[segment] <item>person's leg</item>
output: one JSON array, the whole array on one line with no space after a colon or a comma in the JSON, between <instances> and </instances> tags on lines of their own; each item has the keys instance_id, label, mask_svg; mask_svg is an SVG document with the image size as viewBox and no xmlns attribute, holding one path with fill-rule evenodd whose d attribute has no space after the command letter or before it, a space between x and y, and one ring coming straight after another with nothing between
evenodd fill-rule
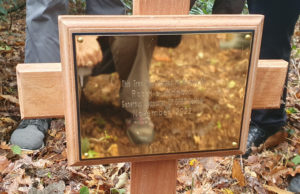
<instances>
[{"instance_id":1,"label":"person's leg","mask_svg":"<svg viewBox=\"0 0 300 194\"><path fill-rule=\"evenodd\" d=\"M266 0L248 0L249 12L252 14L261 14L265 15L264 25L263 30L263 34L261 46L260 59L283 59L289 62L291 50L290 41L293 34L294 28L297 20L299 16L300 4L298 0L288 0L283 3L282 1L278 0L272 0L271 2ZM257 125L264 128L280 128L286 124L285 102L286 96L286 81L283 94L282 99L284 103L281 105L280 109L256 110L253 111L251 120Z\"/></svg>"},{"instance_id":2,"label":"person's leg","mask_svg":"<svg viewBox=\"0 0 300 194\"><path fill-rule=\"evenodd\" d=\"M60 62L59 42L58 29L58 16L61 15L67 14L68 8L68 0L27 0L26 5L26 33L25 56L25 63L45 63Z\"/></svg>"},{"instance_id":3,"label":"person's leg","mask_svg":"<svg viewBox=\"0 0 300 194\"><path fill-rule=\"evenodd\" d=\"M125 13L125 8L121 1L119 0L87 0L86 3L86 14L91 15L124 15Z\"/></svg>"},{"instance_id":4,"label":"person's leg","mask_svg":"<svg viewBox=\"0 0 300 194\"><path fill-rule=\"evenodd\" d=\"M60 62L59 42L58 33L58 27L57 23L58 15L67 14L68 0L27 0L26 5L26 33L25 56L25 63L39 63ZM19 146L24 149L38 149L42 147L44 138L50 123L50 119L31 119L27 120L23 120L12 134L10 141L11 143Z\"/></svg>"},{"instance_id":5,"label":"person's leg","mask_svg":"<svg viewBox=\"0 0 300 194\"><path fill-rule=\"evenodd\" d=\"M291 50L290 41L293 34L294 28L299 15L300 7L299 1L295 0L289 0L283 3L279 0L274 0L270 2L266 0L248 0L249 13L254 14L263 14L265 17L263 31L263 35L261 44L260 59L283 59L289 62ZM248 149L245 155L246 157L251 151L250 147L253 145L257 146L265 141L270 136L280 130L286 123L286 116L285 107L287 79L286 80L282 97L282 103L279 109L252 110L251 122L252 124L249 133L247 145Z\"/></svg>"},{"instance_id":6,"label":"person's leg","mask_svg":"<svg viewBox=\"0 0 300 194\"><path fill-rule=\"evenodd\" d=\"M294 31L295 25L299 17L300 11L300 0L288 0L283 2L279 0L272 0L271 2L266 0L248 0L249 12L253 14L264 14L265 16L263 36L262 40L260 58L263 59L283 59L289 62L291 51L290 41ZM288 77L286 81L282 97L283 103L279 109L269 110L256 110L252 111L252 121L258 127L254 127L264 138L257 139L258 136L249 134L248 140L248 144L253 142L256 146L266 139L268 136L277 131L286 124L287 117L286 116L285 107L287 88L286 89ZM291 180L288 189L291 191L296 193L300 192L300 176L299 174ZM251 151L249 148L246 154L247 156Z\"/></svg>"},{"instance_id":7,"label":"person's leg","mask_svg":"<svg viewBox=\"0 0 300 194\"><path fill-rule=\"evenodd\" d=\"M241 13L243 9L245 4L245 0L215 0L213 7L212 13L215 14L239 14Z\"/></svg>"}]
</instances>

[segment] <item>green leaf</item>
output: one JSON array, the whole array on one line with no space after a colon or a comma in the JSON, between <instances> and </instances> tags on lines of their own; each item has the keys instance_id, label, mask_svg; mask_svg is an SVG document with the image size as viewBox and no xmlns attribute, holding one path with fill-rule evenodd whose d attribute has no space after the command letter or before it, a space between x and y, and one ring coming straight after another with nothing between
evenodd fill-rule
<instances>
[{"instance_id":1,"label":"green leaf","mask_svg":"<svg viewBox=\"0 0 300 194\"><path fill-rule=\"evenodd\" d=\"M81 188L79 192L81 194L89 194L89 191L88 187L85 186Z\"/></svg>"},{"instance_id":2,"label":"green leaf","mask_svg":"<svg viewBox=\"0 0 300 194\"><path fill-rule=\"evenodd\" d=\"M52 179L52 177L51 172L48 172L47 174L48 178Z\"/></svg>"},{"instance_id":3,"label":"green leaf","mask_svg":"<svg viewBox=\"0 0 300 194\"><path fill-rule=\"evenodd\" d=\"M14 145L11 147L11 151L12 150L14 154L20 155L22 151L20 147L18 145Z\"/></svg>"},{"instance_id":4,"label":"green leaf","mask_svg":"<svg viewBox=\"0 0 300 194\"><path fill-rule=\"evenodd\" d=\"M97 155L99 153L93 150L89 150L88 153L88 158L95 158Z\"/></svg>"},{"instance_id":5,"label":"green leaf","mask_svg":"<svg viewBox=\"0 0 300 194\"><path fill-rule=\"evenodd\" d=\"M12 0L13 3L15 7L18 5L17 0Z\"/></svg>"},{"instance_id":6,"label":"green leaf","mask_svg":"<svg viewBox=\"0 0 300 194\"><path fill-rule=\"evenodd\" d=\"M228 83L228 87L231 89L235 87L236 86L236 82L232 80Z\"/></svg>"},{"instance_id":7,"label":"green leaf","mask_svg":"<svg viewBox=\"0 0 300 194\"><path fill-rule=\"evenodd\" d=\"M293 129L287 129L287 131L289 134L290 135L294 135L295 134L295 130Z\"/></svg>"},{"instance_id":8,"label":"green leaf","mask_svg":"<svg viewBox=\"0 0 300 194\"><path fill-rule=\"evenodd\" d=\"M222 128L221 122L219 120L217 123L217 128L220 129Z\"/></svg>"},{"instance_id":9,"label":"green leaf","mask_svg":"<svg viewBox=\"0 0 300 194\"><path fill-rule=\"evenodd\" d=\"M81 138L81 152L84 153L88 151L90 146L89 139L85 137L86 138Z\"/></svg>"},{"instance_id":10,"label":"green leaf","mask_svg":"<svg viewBox=\"0 0 300 194\"><path fill-rule=\"evenodd\" d=\"M289 107L291 108L287 108L286 111L287 114L293 114L298 112L297 109L293 108L295 107Z\"/></svg>"},{"instance_id":11,"label":"green leaf","mask_svg":"<svg viewBox=\"0 0 300 194\"><path fill-rule=\"evenodd\" d=\"M110 191L111 194L123 194L127 191L124 189L123 189L111 188Z\"/></svg>"},{"instance_id":12,"label":"green leaf","mask_svg":"<svg viewBox=\"0 0 300 194\"><path fill-rule=\"evenodd\" d=\"M12 48L11 47L6 45L5 48L6 51L12 50Z\"/></svg>"},{"instance_id":13,"label":"green leaf","mask_svg":"<svg viewBox=\"0 0 300 194\"><path fill-rule=\"evenodd\" d=\"M297 48L297 46L296 45L292 45L292 50L296 50Z\"/></svg>"},{"instance_id":14,"label":"green leaf","mask_svg":"<svg viewBox=\"0 0 300 194\"><path fill-rule=\"evenodd\" d=\"M0 51L9 51L13 49L9 46L5 45L6 46L0 46Z\"/></svg>"},{"instance_id":15,"label":"green leaf","mask_svg":"<svg viewBox=\"0 0 300 194\"><path fill-rule=\"evenodd\" d=\"M291 161L296 165L300 164L300 155L296 155Z\"/></svg>"},{"instance_id":16,"label":"green leaf","mask_svg":"<svg viewBox=\"0 0 300 194\"><path fill-rule=\"evenodd\" d=\"M6 9L0 4L0 15L7 15L8 14Z\"/></svg>"}]
</instances>

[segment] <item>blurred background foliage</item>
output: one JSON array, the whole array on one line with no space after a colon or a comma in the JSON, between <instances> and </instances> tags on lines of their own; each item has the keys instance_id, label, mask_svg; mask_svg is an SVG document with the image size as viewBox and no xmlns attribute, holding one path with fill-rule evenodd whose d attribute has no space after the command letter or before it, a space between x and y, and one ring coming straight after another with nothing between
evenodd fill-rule
<instances>
[{"instance_id":1,"label":"blurred background foliage","mask_svg":"<svg viewBox=\"0 0 300 194\"><path fill-rule=\"evenodd\" d=\"M0 0L0 25L3 22L9 22L8 16L13 12L17 11L17 10L25 8L26 2L25 0Z\"/></svg>"}]
</instances>

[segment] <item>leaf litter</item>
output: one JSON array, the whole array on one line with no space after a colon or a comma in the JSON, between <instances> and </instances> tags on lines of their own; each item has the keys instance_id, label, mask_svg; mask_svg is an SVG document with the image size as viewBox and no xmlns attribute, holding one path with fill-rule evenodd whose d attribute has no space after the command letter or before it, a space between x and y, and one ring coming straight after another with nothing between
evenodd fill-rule
<instances>
[{"instance_id":1,"label":"leaf litter","mask_svg":"<svg viewBox=\"0 0 300 194\"><path fill-rule=\"evenodd\" d=\"M12 132L16 127L20 119L17 95L15 68L17 63L23 63L24 56L25 26L24 16L25 10L18 13L13 13L14 21L11 32L1 31L0 41L1 45L6 44L10 49L1 50L0 68L0 135L1 139L0 150L0 193L85 193L99 193L124 192L129 193L130 173L130 163L123 163L93 166L73 167L67 167L65 132L63 120L53 120L46 141L46 146L39 151L21 152L13 152L13 147L7 143ZM292 44L296 46L292 49L291 69L289 75L289 81L287 103L287 110L289 121L284 133L270 139L263 145L255 150L247 159L236 158L232 156L224 157L196 158L178 160L177 193L277 193L291 193L286 190L290 179L300 172L299 160L300 154L300 100L299 96L300 86L300 58L298 54L300 49L300 26L298 22ZM166 56L162 56L160 60L169 60ZM234 87L234 83L230 81L228 87Z\"/></svg>"}]
</instances>

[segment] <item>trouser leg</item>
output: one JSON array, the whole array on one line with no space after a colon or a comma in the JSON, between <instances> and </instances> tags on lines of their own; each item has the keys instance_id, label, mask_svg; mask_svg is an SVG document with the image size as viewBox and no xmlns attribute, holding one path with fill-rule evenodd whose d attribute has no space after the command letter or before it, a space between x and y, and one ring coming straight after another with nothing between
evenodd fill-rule
<instances>
[{"instance_id":1,"label":"trouser leg","mask_svg":"<svg viewBox=\"0 0 300 194\"><path fill-rule=\"evenodd\" d=\"M90 15L124 15L125 13L125 8L121 1L119 0L87 0L86 3L86 13Z\"/></svg>"},{"instance_id":2,"label":"trouser leg","mask_svg":"<svg viewBox=\"0 0 300 194\"><path fill-rule=\"evenodd\" d=\"M68 0L27 0L26 5L26 32L25 55L25 63L43 63L60 62L59 42L58 29L58 15L67 14L68 8Z\"/></svg>"},{"instance_id":3,"label":"trouser leg","mask_svg":"<svg viewBox=\"0 0 300 194\"><path fill-rule=\"evenodd\" d=\"M297 20L299 16L300 6L300 0L289 0L285 1L275 0L270 1L266 0L248 0L249 12L252 14L261 14L265 15L264 25L263 30L263 34L261 46L260 59L283 59L289 62L290 58L291 50L290 41L293 34L294 28ZM286 123L285 103L286 99L286 92L287 80L285 83L282 99L284 103L281 105L279 109L255 110L252 111L252 116L251 120L256 124L260 126L269 127L275 126L279 127L285 125ZM278 88L274 88L275 90Z\"/></svg>"},{"instance_id":4,"label":"trouser leg","mask_svg":"<svg viewBox=\"0 0 300 194\"><path fill-rule=\"evenodd\" d=\"M213 7L212 13L215 14L240 14L244 8L245 0L215 0Z\"/></svg>"},{"instance_id":5,"label":"trouser leg","mask_svg":"<svg viewBox=\"0 0 300 194\"><path fill-rule=\"evenodd\" d=\"M114 61L116 65L116 69L119 74L121 83L120 95L121 103L122 107L131 113L136 116L141 116L147 112L149 105L149 69L154 47L156 43L156 37L152 36L120 36L111 38L111 47Z\"/></svg>"}]
</instances>

